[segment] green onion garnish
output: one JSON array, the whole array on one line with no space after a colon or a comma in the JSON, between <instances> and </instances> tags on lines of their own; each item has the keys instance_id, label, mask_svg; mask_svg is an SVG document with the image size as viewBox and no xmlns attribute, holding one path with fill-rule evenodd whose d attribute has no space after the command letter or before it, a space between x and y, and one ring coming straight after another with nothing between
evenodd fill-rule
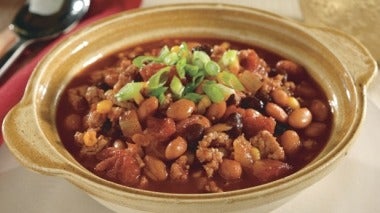
<instances>
[{"instance_id":1,"label":"green onion garnish","mask_svg":"<svg viewBox=\"0 0 380 213\"><path fill-rule=\"evenodd\" d=\"M121 102L122 101L133 100L138 104L140 104L144 99L140 92L144 87L145 86L145 82L130 82L121 88L115 96L117 100L117 101Z\"/></svg>"},{"instance_id":2,"label":"green onion garnish","mask_svg":"<svg viewBox=\"0 0 380 213\"><path fill-rule=\"evenodd\" d=\"M151 90L161 87L167 82L169 75L169 74L171 67L168 66L168 67L161 68L161 69L149 78L148 83L148 89Z\"/></svg>"},{"instance_id":3,"label":"green onion garnish","mask_svg":"<svg viewBox=\"0 0 380 213\"><path fill-rule=\"evenodd\" d=\"M216 77L217 81L222 84L238 91L242 91L245 89L241 82L239 80L237 76L230 72L226 71L221 71L223 72L218 73Z\"/></svg>"},{"instance_id":4,"label":"green onion garnish","mask_svg":"<svg viewBox=\"0 0 380 213\"><path fill-rule=\"evenodd\" d=\"M183 85L181 81L178 77L174 76L170 84L170 88L173 93L176 97L182 97L182 95L184 91L185 87Z\"/></svg>"}]
</instances>

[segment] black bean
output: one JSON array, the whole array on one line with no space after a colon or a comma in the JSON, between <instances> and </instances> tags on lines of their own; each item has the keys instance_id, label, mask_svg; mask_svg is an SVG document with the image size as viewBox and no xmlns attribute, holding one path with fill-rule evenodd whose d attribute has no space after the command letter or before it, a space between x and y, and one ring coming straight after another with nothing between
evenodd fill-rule
<instances>
[{"instance_id":1,"label":"black bean","mask_svg":"<svg viewBox=\"0 0 380 213\"><path fill-rule=\"evenodd\" d=\"M230 95L226 101L227 106L232 105L238 105L238 100L237 100L235 95L233 94L231 95Z\"/></svg>"},{"instance_id":2,"label":"black bean","mask_svg":"<svg viewBox=\"0 0 380 213\"><path fill-rule=\"evenodd\" d=\"M106 119L102 125L101 130L101 132L105 134L109 132L111 129L113 125L111 121L108 119Z\"/></svg>"},{"instance_id":3,"label":"black bean","mask_svg":"<svg viewBox=\"0 0 380 213\"><path fill-rule=\"evenodd\" d=\"M279 122L277 122L275 128L274 132L274 136L277 137L281 135L286 131L290 129L290 128L287 124Z\"/></svg>"},{"instance_id":4,"label":"black bean","mask_svg":"<svg viewBox=\"0 0 380 213\"><path fill-rule=\"evenodd\" d=\"M228 134L234 138L239 137L237 136L241 135L243 127L242 117L242 115L236 112L229 115L226 120L226 123L232 127L232 129L228 131Z\"/></svg>"},{"instance_id":5,"label":"black bean","mask_svg":"<svg viewBox=\"0 0 380 213\"><path fill-rule=\"evenodd\" d=\"M111 87L105 83L103 81L102 83L98 83L97 86L98 88L104 90L102 91L106 91L113 88Z\"/></svg>"},{"instance_id":6,"label":"black bean","mask_svg":"<svg viewBox=\"0 0 380 213\"><path fill-rule=\"evenodd\" d=\"M240 105L241 108L247 109L251 108L256 110L260 112L264 112L265 102L256 97L253 97L249 96L241 100Z\"/></svg>"},{"instance_id":7,"label":"black bean","mask_svg":"<svg viewBox=\"0 0 380 213\"><path fill-rule=\"evenodd\" d=\"M268 77L274 77L279 74L277 70L275 69L277 68L271 68L269 72L268 73Z\"/></svg>"},{"instance_id":8,"label":"black bean","mask_svg":"<svg viewBox=\"0 0 380 213\"><path fill-rule=\"evenodd\" d=\"M204 131L204 126L198 123L194 123L186 127L185 131L184 132L184 137L188 143L188 146L190 150L195 150L197 146L199 141L202 139Z\"/></svg>"},{"instance_id":9,"label":"black bean","mask_svg":"<svg viewBox=\"0 0 380 213\"><path fill-rule=\"evenodd\" d=\"M193 47L192 50L193 51L201 51L205 52L209 55L211 55L212 52L211 48L212 50L211 46L210 46L206 44L201 44L201 45Z\"/></svg>"}]
</instances>

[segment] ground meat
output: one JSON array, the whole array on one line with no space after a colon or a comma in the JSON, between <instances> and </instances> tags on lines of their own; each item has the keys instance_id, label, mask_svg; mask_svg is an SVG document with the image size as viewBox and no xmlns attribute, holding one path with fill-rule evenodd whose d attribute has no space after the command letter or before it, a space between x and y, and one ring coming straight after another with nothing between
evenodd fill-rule
<instances>
[{"instance_id":1,"label":"ground meat","mask_svg":"<svg viewBox=\"0 0 380 213\"><path fill-rule=\"evenodd\" d=\"M234 150L233 156L234 160L238 161L244 168L250 168L256 159L252 154L252 148L253 148L250 142L246 139L245 139L244 135L242 135L240 136L234 140L233 144Z\"/></svg>"},{"instance_id":2,"label":"ground meat","mask_svg":"<svg viewBox=\"0 0 380 213\"><path fill-rule=\"evenodd\" d=\"M134 79L137 72L138 72L138 68L132 65L130 66L129 66L123 71L119 74L118 80L114 86L113 88L115 91L119 91L123 86L129 82L130 82Z\"/></svg>"},{"instance_id":3,"label":"ground meat","mask_svg":"<svg viewBox=\"0 0 380 213\"><path fill-rule=\"evenodd\" d=\"M184 155L180 157L171 165L170 172L170 178L173 180L180 181L184 181L188 180L189 173L189 169L190 167L188 163L188 157L185 155Z\"/></svg>"},{"instance_id":4,"label":"ground meat","mask_svg":"<svg viewBox=\"0 0 380 213\"><path fill-rule=\"evenodd\" d=\"M80 156L83 157L87 157L96 155L99 152L103 149L110 144L110 139L105 137L102 135L98 136L95 145L91 146L86 146L83 139L84 133L78 132L76 132L74 136L75 143L80 147L81 147L80 152Z\"/></svg>"},{"instance_id":5,"label":"ground meat","mask_svg":"<svg viewBox=\"0 0 380 213\"><path fill-rule=\"evenodd\" d=\"M70 89L67 92L68 97L68 101L72 107L76 112L81 112L88 108L86 107L88 106L86 102L85 95L87 88L87 86L80 86L82 87L78 87Z\"/></svg>"},{"instance_id":6,"label":"ground meat","mask_svg":"<svg viewBox=\"0 0 380 213\"><path fill-rule=\"evenodd\" d=\"M107 114L107 118L112 122L117 122L122 114L125 112L125 109L120 107L112 107L111 111Z\"/></svg>"},{"instance_id":7,"label":"ground meat","mask_svg":"<svg viewBox=\"0 0 380 213\"><path fill-rule=\"evenodd\" d=\"M232 145L232 141L229 137L229 135L223 132L211 132L207 134L203 137L203 139L199 142L199 146L202 147L206 148L211 146L214 147L224 147L228 149L230 149Z\"/></svg>"},{"instance_id":8,"label":"ground meat","mask_svg":"<svg viewBox=\"0 0 380 213\"><path fill-rule=\"evenodd\" d=\"M277 160L284 160L285 158L285 154L283 149L277 141L275 137L269 132L265 130L264 130L260 132L255 136L251 138L250 139L251 145L259 149L262 158L267 158Z\"/></svg>"},{"instance_id":9,"label":"ground meat","mask_svg":"<svg viewBox=\"0 0 380 213\"><path fill-rule=\"evenodd\" d=\"M98 129L102 127L102 126L106 120L107 116L106 114L100 113L95 110L91 111L84 117L84 126L88 128Z\"/></svg>"},{"instance_id":10,"label":"ground meat","mask_svg":"<svg viewBox=\"0 0 380 213\"><path fill-rule=\"evenodd\" d=\"M264 77L263 80L263 84L261 88L260 87L260 92L262 92L266 94L268 94L272 91L283 86L283 81L285 77L284 75L279 74L271 78L267 77Z\"/></svg>"},{"instance_id":11,"label":"ground meat","mask_svg":"<svg viewBox=\"0 0 380 213\"><path fill-rule=\"evenodd\" d=\"M92 87L88 87L85 94L85 98L89 104L89 105L98 103L100 101L104 99L104 92L103 90L98 88L94 86L90 86Z\"/></svg>"},{"instance_id":12,"label":"ground meat","mask_svg":"<svg viewBox=\"0 0 380 213\"><path fill-rule=\"evenodd\" d=\"M212 193L219 192L223 192L223 190L219 187L215 181L209 180L206 183L206 184L204 188L206 192L214 192Z\"/></svg>"}]
</instances>

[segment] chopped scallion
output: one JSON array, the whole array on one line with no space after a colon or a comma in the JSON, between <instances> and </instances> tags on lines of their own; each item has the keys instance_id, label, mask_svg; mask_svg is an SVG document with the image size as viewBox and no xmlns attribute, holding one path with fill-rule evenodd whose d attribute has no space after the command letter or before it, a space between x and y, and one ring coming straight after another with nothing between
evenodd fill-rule
<instances>
[{"instance_id":1,"label":"chopped scallion","mask_svg":"<svg viewBox=\"0 0 380 213\"><path fill-rule=\"evenodd\" d=\"M179 98L180 97L181 97L183 93L185 88L182 83L180 79L178 77L174 76L170 84L170 88L172 92L175 96Z\"/></svg>"},{"instance_id":2,"label":"chopped scallion","mask_svg":"<svg viewBox=\"0 0 380 213\"><path fill-rule=\"evenodd\" d=\"M163 62L167 65L172 65L176 64L179 59L178 55L176 54L178 53L172 52L171 52L165 56Z\"/></svg>"},{"instance_id":3,"label":"chopped scallion","mask_svg":"<svg viewBox=\"0 0 380 213\"><path fill-rule=\"evenodd\" d=\"M187 64L186 65L186 60L185 58L181 58L180 61L179 59L176 65L176 69L178 76L180 79L184 79L186 78L185 73L186 73L185 68L185 67Z\"/></svg>"},{"instance_id":4,"label":"chopped scallion","mask_svg":"<svg viewBox=\"0 0 380 213\"><path fill-rule=\"evenodd\" d=\"M227 67L232 64L237 62L238 61L238 57L237 55L238 51L234 50L227 50L227 52L226 50L220 60L220 63L225 67Z\"/></svg>"},{"instance_id":5,"label":"chopped scallion","mask_svg":"<svg viewBox=\"0 0 380 213\"><path fill-rule=\"evenodd\" d=\"M133 59L132 63L137 67L139 68L143 67L146 63L153 62L158 62L159 60L158 58L151 56L139 56L134 59Z\"/></svg>"},{"instance_id":6,"label":"chopped scallion","mask_svg":"<svg viewBox=\"0 0 380 213\"><path fill-rule=\"evenodd\" d=\"M201 100L203 96L197 93L188 93L184 96L182 97L189 100L190 100L196 103L197 103Z\"/></svg>"},{"instance_id":7,"label":"chopped scallion","mask_svg":"<svg viewBox=\"0 0 380 213\"><path fill-rule=\"evenodd\" d=\"M167 82L169 74L171 67L169 66L167 67L161 68L161 69L149 78L148 83L148 89L151 90L158 88L158 87L162 87Z\"/></svg>"},{"instance_id":8,"label":"chopped scallion","mask_svg":"<svg viewBox=\"0 0 380 213\"><path fill-rule=\"evenodd\" d=\"M237 76L230 72L226 71L221 71L223 72L218 73L216 77L217 81L222 84L238 91L242 91L245 89L241 82L239 80Z\"/></svg>"},{"instance_id":9,"label":"chopped scallion","mask_svg":"<svg viewBox=\"0 0 380 213\"><path fill-rule=\"evenodd\" d=\"M203 69L206 64L211 60L209 56L205 52L201 51L195 51L193 52L192 63L197 66L201 69Z\"/></svg>"},{"instance_id":10,"label":"chopped scallion","mask_svg":"<svg viewBox=\"0 0 380 213\"><path fill-rule=\"evenodd\" d=\"M206 74L210 76L214 76L218 74L220 72L220 68L218 64L215 62L211 60L209 61L205 64L205 68Z\"/></svg>"},{"instance_id":11,"label":"chopped scallion","mask_svg":"<svg viewBox=\"0 0 380 213\"><path fill-rule=\"evenodd\" d=\"M202 88L205 93L210 99L212 102L217 103L218 103L224 100L225 98L222 90L218 87L216 82L212 81L208 81L204 83Z\"/></svg>"},{"instance_id":12,"label":"chopped scallion","mask_svg":"<svg viewBox=\"0 0 380 213\"><path fill-rule=\"evenodd\" d=\"M121 88L118 93L115 94L116 99L120 102L123 101L133 100L138 104L140 104L144 99L144 98L141 94L141 90L144 88L145 84L145 82L132 82L128 83Z\"/></svg>"}]
</instances>

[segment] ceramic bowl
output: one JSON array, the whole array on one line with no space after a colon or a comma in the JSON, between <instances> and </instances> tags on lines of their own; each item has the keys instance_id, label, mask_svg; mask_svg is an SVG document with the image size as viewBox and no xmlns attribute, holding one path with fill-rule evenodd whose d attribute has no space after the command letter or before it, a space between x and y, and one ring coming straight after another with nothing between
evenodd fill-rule
<instances>
[{"instance_id":1,"label":"ceramic bowl","mask_svg":"<svg viewBox=\"0 0 380 213\"><path fill-rule=\"evenodd\" d=\"M366 91L367 85L377 70L376 63L367 50L353 38L335 30L305 26L284 18L265 12L248 8L217 4L188 4L186 5L170 5L136 10L118 14L100 21L78 32L57 45L37 66L27 86L23 100L8 113L3 125L4 138L10 150L23 165L33 170L44 174L64 177L103 204L117 212L140 211L165 212L194 212L267 211L276 208L303 189L310 186L330 172L341 158L346 154L358 131L364 116L366 105ZM333 112L332 134L326 146L316 159L296 173L276 181L255 187L235 191L212 194L174 194L146 191L122 186L98 177L79 164L64 147L57 133L55 117L57 103L64 88L75 75L89 65L105 56L133 45L169 37L204 37L234 40L258 46L295 61L304 66L326 93Z\"/></svg>"}]
</instances>

